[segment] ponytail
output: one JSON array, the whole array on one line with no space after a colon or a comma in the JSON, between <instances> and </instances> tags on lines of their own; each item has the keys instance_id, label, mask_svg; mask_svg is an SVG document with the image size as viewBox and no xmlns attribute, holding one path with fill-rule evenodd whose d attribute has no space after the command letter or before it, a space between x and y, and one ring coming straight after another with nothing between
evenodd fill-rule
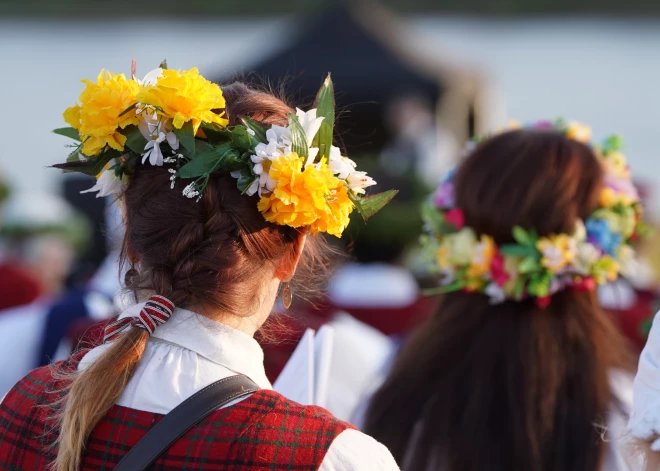
<instances>
[{"instance_id":1,"label":"ponytail","mask_svg":"<svg viewBox=\"0 0 660 471\"><path fill-rule=\"evenodd\" d=\"M65 373L61 372L57 373L58 379L64 379L68 384L62 402L62 406L56 416L59 432L55 445L57 449L57 457L53 466L54 471L79 471L88 438L96 425L117 401L134 373L145 350L149 333L142 329L134 328L122 335L97 359L84 370Z\"/></svg>"}]
</instances>

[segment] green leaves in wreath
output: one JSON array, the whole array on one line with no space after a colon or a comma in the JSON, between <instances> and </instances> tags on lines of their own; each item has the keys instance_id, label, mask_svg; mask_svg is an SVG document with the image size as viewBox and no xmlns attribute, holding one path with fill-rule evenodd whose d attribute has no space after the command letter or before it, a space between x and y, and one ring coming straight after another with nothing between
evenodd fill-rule
<instances>
[{"instance_id":1,"label":"green leaves in wreath","mask_svg":"<svg viewBox=\"0 0 660 471\"><path fill-rule=\"evenodd\" d=\"M77 160L68 162L61 164L56 164L52 167L61 169L67 172L73 171L82 173L94 177L100 173L108 162L114 158L119 158L122 154L118 151L108 148L100 154L92 159L84 160Z\"/></svg>"},{"instance_id":2,"label":"green leaves in wreath","mask_svg":"<svg viewBox=\"0 0 660 471\"><path fill-rule=\"evenodd\" d=\"M309 154L306 136L302 126L295 115L288 113L288 123L291 136L291 150L297 154L300 157L306 158Z\"/></svg>"},{"instance_id":3,"label":"green leaves in wreath","mask_svg":"<svg viewBox=\"0 0 660 471\"><path fill-rule=\"evenodd\" d=\"M184 123L184 125L179 129L174 127L173 131L177 137L181 145L191 154L195 152L195 137L193 129L193 124L191 120Z\"/></svg>"},{"instance_id":4,"label":"green leaves in wreath","mask_svg":"<svg viewBox=\"0 0 660 471\"><path fill-rule=\"evenodd\" d=\"M324 117L319 130L313 140L312 147L319 147L318 157L328 157L332 145L335 120L335 110L334 87L329 73L317 94L314 104L317 110L317 117Z\"/></svg>"},{"instance_id":5,"label":"green leaves in wreath","mask_svg":"<svg viewBox=\"0 0 660 471\"><path fill-rule=\"evenodd\" d=\"M540 261L541 256L536 246L538 239L538 235L534 229L528 231L519 226L514 226L512 233L513 237L517 244L505 244L500 247L500 252L504 255L520 257L520 261L517 267L520 274L527 274L543 271Z\"/></svg>"},{"instance_id":6,"label":"green leaves in wreath","mask_svg":"<svg viewBox=\"0 0 660 471\"><path fill-rule=\"evenodd\" d=\"M138 127L134 125L129 125L131 126L126 127L123 133L126 137L126 141L125 146L138 155L143 155L145 147L147 143L147 139L143 136Z\"/></svg>"},{"instance_id":7,"label":"green leaves in wreath","mask_svg":"<svg viewBox=\"0 0 660 471\"><path fill-rule=\"evenodd\" d=\"M349 191L349 196L353 203L365 222L391 201L398 192L398 190L390 190L378 194L361 197Z\"/></svg>"},{"instance_id":8,"label":"green leaves in wreath","mask_svg":"<svg viewBox=\"0 0 660 471\"><path fill-rule=\"evenodd\" d=\"M260 143L267 143L266 133L267 129L260 123L253 119L248 117L243 117L242 121L246 128L254 133L254 137L252 135L253 147Z\"/></svg>"},{"instance_id":9,"label":"green leaves in wreath","mask_svg":"<svg viewBox=\"0 0 660 471\"><path fill-rule=\"evenodd\" d=\"M233 148L229 143L218 147L210 147L194 157L187 163L180 168L177 173L177 177L186 179L193 178L206 177L216 170L222 170L230 172L240 170L244 168L246 164L241 158L237 150Z\"/></svg>"},{"instance_id":10,"label":"green leaves in wreath","mask_svg":"<svg viewBox=\"0 0 660 471\"><path fill-rule=\"evenodd\" d=\"M71 127L65 127L63 128L58 128L53 130L53 133L67 137L75 140L80 142L81 140L78 130L75 129Z\"/></svg>"}]
</instances>

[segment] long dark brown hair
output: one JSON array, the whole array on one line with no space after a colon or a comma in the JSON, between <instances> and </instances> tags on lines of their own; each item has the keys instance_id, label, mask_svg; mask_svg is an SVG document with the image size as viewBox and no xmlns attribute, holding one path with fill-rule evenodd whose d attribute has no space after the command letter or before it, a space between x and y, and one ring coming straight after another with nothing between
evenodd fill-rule
<instances>
[{"instance_id":1,"label":"long dark brown hair","mask_svg":"<svg viewBox=\"0 0 660 471\"><path fill-rule=\"evenodd\" d=\"M217 171L212 176L199 202L183 197L182 190L189 182L176 180L175 189L170 189L168 166L159 167L146 165L137 168L121 200L125 207L126 226L122 258L131 267L125 286L136 293L138 298L154 293L167 297L178 307L202 307L211 311L242 316L252 315L259 307L254 288L261 282L267 282L269 265L274 271L278 262L287 257L295 257L296 243L300 242L300 229L267 223L257 209L258 196L241 195L236 186L236 180L226 173ZM116 402L138 365L147 344L148 334L144 329L132 329L117 340L83 372L59 375L69 383L58 418L60 431L57 445L58 451L55 467L58 471L75 471L79 469L86 441L96 424ZM294 111L271 94L251 90L239 82L223 88L230 125L238 124L241 117L248 116L264 124L287 125L287 115ZM316 282L326 277L332 252L322 237L307 237L293 282L296 295L314 290Z\"/></svg>"},{"instance_id":2,"label":"long dark brown hair","mask_svg":"<svg viewBox=\"0 0 660 471\"><path fill-rule=\"evenodd\" d=\"M542 310L531 300L490 305L487 296L458 292L445 295L436 314L405 343L386 382L374 396L367 415L365 431L389 447L403 470L486 471L597 471L602 463L604 444L601 431L610 408L616 401L607 376L612 369L629 367L627 348L611 319L600 309L594 294L567 290L553 295L550 305ZM491 235L498 244L513 242L511 232L514 225L535 229L542 235L572 233L577 218L584 218L595 208L602 183L602 170L591 149L554 131L520 130L501 134L482 143L461 165L455 178L456 205L464 211L466 224L479 233Z\"/></svg>"}]
</instances>

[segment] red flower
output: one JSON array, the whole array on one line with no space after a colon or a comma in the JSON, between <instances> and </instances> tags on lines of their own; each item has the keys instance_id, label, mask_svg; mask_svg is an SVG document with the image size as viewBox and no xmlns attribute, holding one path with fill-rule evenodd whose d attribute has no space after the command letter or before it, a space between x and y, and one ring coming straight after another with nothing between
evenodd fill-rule
<instances>
[{"instance_id":1,"label":"red flower","mask_svg":"<svg viewBox=\"0 0 660 471\"><path fill-rule=\"evenodd\" d=\"M592 291L596 289L596 283L594 277L578 277L574 282L572 286L579 291L584 292Z\"/></svg>"},{"instance_id":2,"label":"red flower","mask_svg":"<svg viewBox=\"0 0 660 471\"><path fill-rule=\"evenodd\" d=\"M538 307L542 309L546 308L550 303L552 297L548 296L543 296L545 297L539 297L535 298L535 301Z\"/></svg>"},{"instance_id":3,"label":"red flower","mask_svg":"<svg viewBox=\"0 0 660 471\"><path fill-rule=\"evenodd\" d=\"M457 208L453 208L445 213L444 216L445 220L449 222L453 225L458 229L462 229L464 225L464 215L461 209Z\"/></svg>"},{"instance_id":4,"label":"red flower","mask_svg":"<svg viewBox=\"0 0 660 471\"><path fill-rule=\"evenodd\" d=\"M501 287L505 285L511 276L505 271L504 265L504 258L496 247L496 251L492 259L490 269L490 274L492 279L497 285Z\"/></svg>"}]
</instances>

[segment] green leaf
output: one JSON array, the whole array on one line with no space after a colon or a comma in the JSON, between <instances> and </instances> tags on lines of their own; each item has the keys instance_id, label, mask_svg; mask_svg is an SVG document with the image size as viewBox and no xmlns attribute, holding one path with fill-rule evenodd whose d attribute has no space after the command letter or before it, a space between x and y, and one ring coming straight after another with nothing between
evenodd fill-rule
<instances>
[{"instance_id":1,"label":"green leaf","mask_svg":"<svg viewBox=\"0 0 660 471\"><path fill-rule=\"evenodd\" d=\"M177 173L177 177L182 178L195 178L207 175L216 170L223 170L230 171L239 170L245 166L245 162L241 161L237 153L229 144L217 147L206 150L192 158L192 160L180 168Z\"/></svg>"},{"instance_id":2,"label":"green leaf","mask_svg":"<svg viewBox=\"0 0 660 471\"><path fill-rule=\"evenodd\" d=\"M247 129L249 129L253 131L255 135L252 137L261 143L267 143L266 132L267 128L257 121L249 117L245 117L241 119Z\"/></svg>"},{"instance_id":3,"label":"green leaf","mask_svg":"<svg viewBox=\"0 0 660 471\"><path fill-rule=\"evenodd\" d=\"M323 117L324 119L317 134L314 138L312 146L319 148L318 158L328 157L333 140L333 134L335 119L335 108L334 89L330 74L329 73L317 94L314 105L317 110L317 117Z\"/></svg>"},{"instance_id":4,"label":"green leaf","mask_svg":"<svg viewBox=\"0 0 660 471\"><path fill-rule=\"evenodd\" d=\"M527 231L520 226L514 226L512 232L513 236L516 241L522 245L532 245L532 241Z\"/></svg>"},{"instance_id":5,"label":"green leaf","mask_svg":"<svg viewBox=\"0 0 660 471\"><path fill-rule=\"evenodd\" d=\"M136 108L137 107L137 103L135 103L131 105L119 114L119 118L120 117L128 113L132 110Z\"/></svg>"},{"instance_id":6,"label":"green leaf","mask_svg":"<svg viewBox=\"0 0 660 471\"><path fill-rule=\"evenodd\" d=\"M127 137L126 141L125 146L138 155L143 155L145 147L148 141L142 134L138 128L138 127L134 125L130 125L124 129L122 133Z\"/></svg>"},{"instance_id":7,"label":"green leaf","mask_svg":"<svg viewBox=\"0 0 660 471\"><path fill-rule=\"evenodd\" d=\"M305 132L303 128L294 114L288 113L288 120L289 128L291 135L291 140L292 144L291 149L300 157L306 158L308 155L308 149Z\"/></svg>"},{"instance_id":8,"label":"green leaf","mask_svg":"<svg viewBox=\"0 0 660 471\"><path fill-rule=\"evenodd\" d=\"M458 291L465 287L465 281L456 280L450 284L434 288L427 289L423 290L423 294L428 296L431 295L444 294L446 293Z\"/></svg>"},{"instance_id":9,"label":"green leaf","mask_svg":"<svg viewBox=\"0 0 660 471\"><path fill-rule=\"evenodd\" d=\"M242 151L246 151L252 149L252 143L249 135L246 128L242 126L237 126L232 129L231 133L231 137L232 145L236 148Z\"/></svg>"},{"instance_id":10,"label":"green leaf","mask_svg":"<svg viewBox=\"0 0 660 471\"><path fill-rule=\"evenodd\" d=\"M207 123L205 122L201 124L201 128L209 141L215 144L222 144L227 142L232 139L232 133L225 128L221 128L213 123Z\"/></svg>"},{"instance_id":11,"label":"green leaf","mask_svg":"<svg viewBox=\"0 0 660 471\"><path fill-rule=\"evenodd\" d=\"M53 130L53 133L67 137L73 139L77 141L81 141L81 139L78 130L75 129L71 127L66 127L62 128L58 128Z\"/></svg>"},{"instance_id":12,"label":"green leaf","mask_svg":"<svg viewBox=\"0 0 660 471\"><path fill-rule=\"evenodd\" d=\"M391 201L398 192L398 190L391 190L365 197L359 197L355 195L349 190L349 196L355 205L358 211L365 221L382 209L385 205Z\"/></svg>"},{"instance_id":13,"label":"green leaf","mask_svg":"<svg viewBox=\"0 0 660 471\"><path fill-rule=\"evenodd\" d=\"M527 256L522 260L518 266L519 272L524 274L534 272L540 268L539 263L538 257L531 256Z\"/></svg>"},{"instance_id":14,"label":"green leaf","mask_svg":"<svg viewBox=\"0 0 660 471\"><path fill-rule=\"evenodd\" d=\"M513 244L505 244L500 247L500 252L504 255L516 256L520 256L524 257L531 256L537 254L536 248L532 246L525 246Z\"/></svg>"},{"instance_id":15,"label":"green leaf","mask_svg":"<svg viewBox=\"0 0 660 471\"><path fill-rule=\"evenodd\" d=\"M186 121L180 129L174 128L173 131L179 140L180 144L187 150L192 153L196 152L195 151L195 139L193 129L193 125L192 120Z\"/></svg>"},{"instance_id":16,"label":"green leaf","mask_svg":"<svg viewBox=\"0 0 660 471\"><path fill-rule=\"evenodd\" d=\"M247 191L256 179L259 178L258 176L249 174L243 174L238 180L237 185L239 190L243 195Z\"/></svg>"},{"instance_id":17,"label":"green leaf","mask_svg":"<svg viewBox=\"0 0 660 471\"><path fill-rule=\"evenodd\" d=\"M603 150L606 152L617 151L622 149L624 145L623 138L619 135L614 134L608 137L605 141L603 145Z\"/></svg>"},{"instance_id":18,"label":"green leaf","mask_svg":"<svg viewBox=\"0 0 660 471\"><path fill-rule=\"evenodd\" d=\"M160 68L166 70L167 70L167 63L166 59L163 59L159 65Z\"/></svg>"},{"instance_id":19,"label":"green leaf","mask_svg":"<svg viewBox=\"0 0 660 471\"><path fill-rule=\"evenodd\" d=\"M67 156L66 162L76 162L80 161L80 155L79 153L82 147L82 144L78 146Z\"/></svg>"}]
</instances>

